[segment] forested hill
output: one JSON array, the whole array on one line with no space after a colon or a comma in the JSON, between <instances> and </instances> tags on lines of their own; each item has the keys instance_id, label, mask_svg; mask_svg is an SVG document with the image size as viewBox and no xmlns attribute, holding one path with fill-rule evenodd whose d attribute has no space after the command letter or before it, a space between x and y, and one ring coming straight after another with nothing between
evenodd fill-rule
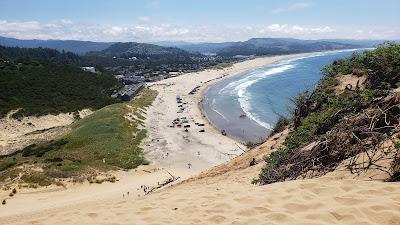
<instances>
[{"instance_id":1,"label":"forested hill","mask_svg":"<svg viewBox=\"0 0 400 225\"><path fill-rule=\"evenodd\" d=\"M61 51L66 51L75 53L81 55L85 54L91 51L99 51L103 50L107 48L113 44L112 42L93 42L89 41L67 40L22 40L14 38L2 37L0 35L0 45L11 47L32 48L40 48L38 47L55 49Z\"/></svg>"},{"instance_id":2,"label":"forested hill","mask_svg":"<svg viewBox=\"0 0 400 225\"><path fill-rule=\"evenodd\" d=\"M66 64L78 64L81 62L81 58L77 55L73 53L69 52L63 52L65 51L60 52L54 49L44 48L30 48L8 47L0 46L0 59L7 60L16 61L28 61L32 60L41 61L47 61L55 63Z\"/></svg>"},{"instance_id":3,"label":"forested hill","mask_svg":"<svg viewBox=\"0 0 400 225\"><path fill-rule=\"evenodd\" d=\"M114 89L118 88L120 85L114 77L108 74L96 74L82 71L78 66L72 64L79 61L79 57L71 53L61 53L55 50L38 48L39 49L26 49L6 47L0 47L0 117L2 117L11 110L22 109L14 116L21 116L55 114L62 112L72 112L86 108L96 109L115 102L110 96Z\"/></svg>"},{"instance_id":4,"label":"forested hill","mask_svg":"<svg viewBox=\"0 0 400 225\"><path fill-rule=\"evenodd\" d=\"M183 60L188 59L191 55L190 53L178 48L170 47L164 47L156 45L150 44L131 42L125 43L116 43L112 45L108 48L104 50L97 52L91 52L86 55L91 55L107 57L114 57L127 59L132 57L136 57L138 59L163 60L168 58L171 59Z\"/></svg>"},{"instance_id":5,"label":"forested hill","mask_svg":"<svg viewBox=\"0 0 400 225\"><path fill-rule=\"evenodd\" d=\"M217 54L221 56L249 55L254 55L258 56L267 55L277 55L299 53L321 51L335 50L348 49L352 49L361 47L360 45L354 44L345 44L337 42L323 41L303 40L287 38L254 38L244 42L237 42L229 46L218 51Z\"/></svg>"}]
</instances>

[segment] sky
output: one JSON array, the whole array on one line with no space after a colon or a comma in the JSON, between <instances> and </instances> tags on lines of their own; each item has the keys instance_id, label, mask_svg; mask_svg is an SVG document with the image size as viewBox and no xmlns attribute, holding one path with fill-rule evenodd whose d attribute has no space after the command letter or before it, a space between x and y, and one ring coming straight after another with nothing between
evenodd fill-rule
<instances>
[{"instance_id":1,"label":"sky","mask_svg":"<svg viewBox=\"0 0 400 225\"><path fill-rule=\"evenodd\" d=\"M0 36L12 37L22 39L53 39L103 41L134 41L145 42L168 41L212 42L235 41L241 41L256 37L289 37L303 39L334 39L338 38L355 39L371 39L400 40L400 0L248 0L73 0L0 0Z\"/></svg>"}]
</instances>

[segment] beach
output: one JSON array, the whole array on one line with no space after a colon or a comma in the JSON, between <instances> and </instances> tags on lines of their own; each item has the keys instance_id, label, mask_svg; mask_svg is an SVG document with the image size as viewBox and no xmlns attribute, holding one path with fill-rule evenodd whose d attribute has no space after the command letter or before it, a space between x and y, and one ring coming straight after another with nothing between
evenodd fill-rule
<instances>
[{"instance_id":1,"label":"beach","mask_svg":"<svg viewBox=\"0 0 400 225\"><path fill-rule=\"evenodd\" d=\"M196 73L182 75L153 83L150 88L158 91L158 97L146 111L146 119L144 127L148 130L148 136L142 144L146 157L151 163L133 170L113 172L117 179L116 183L90 184L70 184L66 188L53 186L45 188L19 190L13 198L8 197L9 191L0 191L0 197L8 200L0 212L0 224L239 224L396 224L400 219L400 187L398 183L384 183L380 181L368 181L362 177L355 179L348 175L335 174L315 179L298 180L261 186L251 184L252 180L257 177L264 163L263 157L276 149L285 140L288 130L278 133L260 146L250 150L235 140L223 135L209 123L202 113L200 105L204 92L208 86L222 79L281 60L288 59L297 55L258 58L238 63L224 70L207 70ZM171 177L180 178L171 184L147 194L142 187L155 187ZM258 164L250 167L249 163L254 158ZM179 123L172 123L178 119Z\"/></svg>"},{"instance_id":2,"label":"beach","mask_svg":"<svg viewBox=\"0 0 400 225\"><path fill-rule=\"evenodd\" d=\"M146 125L149 137L143 143L143 147L147 158L155 165L170 169L178 168L181 169L186 169L190 166L190 170L195 174L203 170L222 163L242 154L246 151L246 147L239 142L229 137L222 135L220 130L216 129L207 119L204 115L202 111L201 101L208 86L223 79L237 75L250 70L282 60L296 57L294 54L289 56L283 56L259 58L234 64L233 66L222 70L207 70L197 73L185 74L172 78L160 81L150 86L150 88L158 91L159 93L153 104L147 111ZM172 127L174 119L187 120L180 128L176 125ZM184 125L189 125L186 132ZM194 93L189 93L195 89ZM181 99L177 101L177 97Z\"/></svg>"},{"instance_id":3,"label":"beach","mask_svg":"<svg viewBox=\"0 0 400 225\"><path fill-rule=\"evenodd\" d=\"M306 54L266 65L225 79L213 85L208 88L203 99L202 106L209 121L221 130L225 130L227 135L239 140L243 143L263 143L272 130L279 117L290 117L293 106L291 99L295 98L298 94L306 90L312 92L320 80L324 76L321 71L324 66L337 59L349 57L355 51L361 50L344 50L342 51L330 51Z\"/></svg>"},{"instance_id":4,"label":"beach","mask_svg":"<svg viewBox=\"0 0 400 225\"><path fill-rule=\"evenodd\" d=\"M280 60L289 58L294 56L280 56L253 59L235 64L231 67L223 70L207 70L196 73L186 74L154 83L149 87L160 92L151 106L146 111L145 127L148 131L148 137L143 141L142 146L150 163L150 166L141 166L135 170L127 171L111 172L119 180L115 183L105 183L98 185L86 183L82 184L68 184L66 188L56 186L34 189L23 188L12 199L8 197L8 191L0 191L0 197L7 200L7 204L0 213L0 217L9 216L17 216L21 213L38 213L49 209L69 207L82 204L97 204L95 202L116 199L120 200L122 196L128 192L133 196L143 195L142 186L153 187L173 176L178 178L177 183L205 170L234 158L244 153L248 149L237 141L222 135L220 131L214 128L203 115L199 104L207 86L224 78ZM174 119L186 117L191 126L186 133L183 127L169 127ZM186 103L183 112L178 113L177 95ZM197 92L189 95L188 93L198 86ZM64 126L71 122L60 124ZM59 126L57 123L50 126ZM195 123L203 125L198 127ZM19 135L24 138L24 133ZM22 122L20 126L26 126Z\"/></svg>"}]
</instances>

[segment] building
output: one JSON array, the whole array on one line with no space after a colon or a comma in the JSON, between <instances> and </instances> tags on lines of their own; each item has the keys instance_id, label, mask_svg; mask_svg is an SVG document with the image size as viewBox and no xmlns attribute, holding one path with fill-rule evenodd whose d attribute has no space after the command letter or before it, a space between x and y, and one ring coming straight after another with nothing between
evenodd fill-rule
<instances>
[{"instance_id":1,"label":"building","mask_svg":"<svg viewBox=\"0 0 400 225\"><path fill-rule=\"evenodd\" d=\"M138 83L140 84L125 85L124 88L117 93L112 95L111 97L121 99L123 101L129 101L139 93L141 89L143 89L145 85L144 83Z\"/></svg>"},{"instance_id":2,"label":"building","mask_svg":"<svg viewBox=\"0 0 400 225\"><path fill-rule=\"evenodd\" d=\"M126 85L139 84L145 82L145 79L143 77L139 76L125 76L119 77L115 76L116 78L120 80Z\"/></svg>"},{"instance_id":3,"label":"building","mask_svg":"<svg viewBox=\"0 0 400 225\"><path fill-rule=\"evenodd\" d=\"M79 67L84 71L89 72L96 73L95 67Z\"/></svg>"}]
</instances>

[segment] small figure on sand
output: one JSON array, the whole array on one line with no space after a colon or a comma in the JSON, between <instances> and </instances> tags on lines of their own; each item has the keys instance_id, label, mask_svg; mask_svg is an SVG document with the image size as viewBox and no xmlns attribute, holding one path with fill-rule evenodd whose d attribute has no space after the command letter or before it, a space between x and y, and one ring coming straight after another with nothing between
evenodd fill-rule
<instances>
[{"instance_id":1,"label":"small figure on sand","mask_svg":"<svg viewBox=\"0 0 400 225\"><path fill-rule=\"evenodd\" d=\"M250 163L250 166L252 166L256 165L256 161L254 157Z\"/></svg>"},{"instance_id":2,"label":"small figure on sand","mask_svg":"<svg viewBox=\"0 0 400 225\"><path fill-rule=\"evenodd\" d=\"M227 135L225 130L223 129L221 132L223 136L226 136Z\"/></svg>"},{"instance_id":3,"label":"small figure on sand","mask_svg":"<svg viewBox=\"0 0 400 225\"><path fill-rule=\"evenodd\" d=\"M192 165L192 164L189 162L187 165L190 170Z\"/></svg>"}]
</instances>

